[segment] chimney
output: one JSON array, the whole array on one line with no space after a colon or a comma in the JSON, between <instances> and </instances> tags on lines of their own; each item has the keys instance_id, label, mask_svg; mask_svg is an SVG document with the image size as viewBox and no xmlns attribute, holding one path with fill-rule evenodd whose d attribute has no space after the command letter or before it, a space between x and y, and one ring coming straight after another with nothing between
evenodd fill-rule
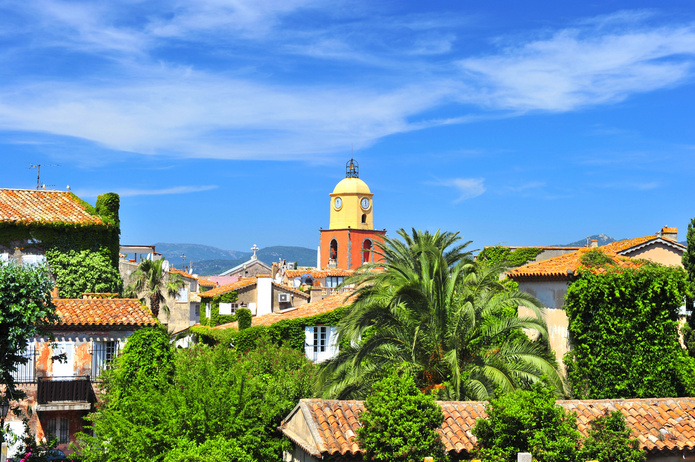
<instances>
[{"instance_id":1,"label":"chimney","mask_svg":"<svg viewBox=\"0 0 695 462\"><path fill-rule=\"evenodd\" d=\"M590 248L597 248L598 246L598 240L596 239L591 239L590 244Z\"/></svg>"},{"instance_id":2,"label":"chimney","mask_svg":"<svg viewBox=\"0 0 695 462\"><path fill-rule=\"evenodd\" d=\"M672 227L664 226L661 230L661 237L670 240L677 242L678 236L678 231L677 227Z\"/></svg>"},{"instance_id":3,"label":"chimney","mask_svg":"<svg viewBox=\"0 0 695 462\"><path fill-rule=\"evenodd\" d=\"M56 284L51 292L51 295L53 299L59 299L59 289L57 285Z\"/></svg>"}]
</instances>

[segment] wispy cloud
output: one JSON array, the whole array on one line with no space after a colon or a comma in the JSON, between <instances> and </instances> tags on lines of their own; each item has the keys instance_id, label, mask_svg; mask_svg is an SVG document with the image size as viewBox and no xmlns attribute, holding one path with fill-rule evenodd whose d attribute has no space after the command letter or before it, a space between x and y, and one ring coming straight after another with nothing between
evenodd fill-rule
<instances>
[{"instance_id":1,"label":"wispy cloud","mask_svg":"<svg viewBox=\"0 0 695 462\"><path fill-rule=\"evenodd\" d=\"M511 110L523 110L570 111L590 105L611 103L623 100L632 94L656 90L682 82L691 75L695 56L695 26L691 24L673 27L648 27L641 24L625 24L626 20L636 18L624 14L609 21L602 20L599 25L595 24L557 31L548 38L530 41L519 46L508 48L495 55L460 60L458 64L463 72L477 83L478 96L470 95L471 100L492 108ZM617 23L621 27L609 28Z\"/></svg>"},{"instance_id":2,"label":"wispy cloud","mask_svg":"<svg viewBox=\"0 0 695 462\"><path fill-rule=\"evenodd\" d=\"M486 190L484 183L484 178L455 178L451 179L443 179L426 183L435 186L453 187L457 192L458 196L453 202L456 203L482 195Z\"/></svg>"},{"instance_id":3,"label":"wispy cloud","mask_svg":"<svg viewBox=\"0 0 695 462\"><path fill-rule=\"evenodd\" d=\"M615 16L590 19L487 55L461 57L456 31L463 21L431 16L378 16L312 0L271 1L267 0L179 0L172 2L130 2L127 9L101 3L42 0L16 7L25 22L22 45L38 56L42 53L86 54L102 66L71 74L36 73L13 81L0 82L0 130L41 133L87 140L116 151L199 158L254 159L313 159L318 155L364 148L390 135L445 125L471 123L490 118L517 117L530 110L569 111L592 105L613 103L638 93L680 84L692 76L695 59L695 25L685 24L656 27L645 24L646 12L618 12ZM13 69L22 56L19 46L16 53L0 54L0 66ZM179 57L179 47L193 46L205 59ZM258 46L271 53L259 63ZM445 118L434 111L447 105ZM321 18L340 18L326 26ZM314 64L317 74L301 68ZM353 66L345 73L345 62ZM301 15L304 22L292 21Z\"/></svg>"},{"instance_id":4,"label":"wispy cloud","mask_svg":"<svg viewBox=\"0 0 695 462\"><path fill-rule=\"evenodd\" d=\"M117 193L122 197L149 196L165 195L194 193L212 190L217 188L219 186L213 185L208 185L206 186L182 186L160 189L138 189L128 188L122 189L116 188L115 191ZM79 197L85 197L92 198L104 193L104 190L97 191L95 190L82 189L74 191Z\"/></svg>"}]
</instances>

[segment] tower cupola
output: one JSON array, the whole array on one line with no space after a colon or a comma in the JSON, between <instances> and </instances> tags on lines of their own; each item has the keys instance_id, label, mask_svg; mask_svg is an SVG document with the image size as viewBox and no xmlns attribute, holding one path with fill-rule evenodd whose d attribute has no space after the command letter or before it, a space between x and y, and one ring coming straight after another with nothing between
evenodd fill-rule
<instances>
[{"instance_id":1,"label":"tower cupola","mask_svg":"<svg viewBox=\"0 0 695 462\"><path fill-rule=\"evenodd\" d=\"M330 196L330 205L331 209L329 229L373 229L373 207L372 200L373 196L367 184L359 178L359 164L354 159L350 159L346 165L346 177L337 184Z\"/></svg>"}]
</instances>

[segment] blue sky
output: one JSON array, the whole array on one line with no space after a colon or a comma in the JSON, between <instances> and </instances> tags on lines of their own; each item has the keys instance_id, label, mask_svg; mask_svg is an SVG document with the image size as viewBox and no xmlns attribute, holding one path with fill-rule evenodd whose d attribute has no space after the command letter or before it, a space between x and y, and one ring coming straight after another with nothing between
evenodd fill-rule
<instances>
[{"instance_id":1,"label":"blue sky","mask_svg":"<svg viewBox=\"0 0 695 462\"><path fill-rule=\"evenodd\" d=\"M344 176L346 161L354 155L374 195L374 225L393 234L400 228L458 231L477 248L498 243L513 245L563 244L599 232L622 238L652 234L665 225L678 227L683 240L688 221L695 216L695 9L692 1L513 2L509 1L388 1L232 0L84 2L0 0L0 187L35 188L37 171L29 164L60 164L41 168L41 183L63 191L68 184L77 195L93 204L100 193L114 191L121 195L122 243L135 244L170 242L206 244L236 250L275 245L318 246L320 227L328 227L330 191Z\"/></svg>"}]
</instances>

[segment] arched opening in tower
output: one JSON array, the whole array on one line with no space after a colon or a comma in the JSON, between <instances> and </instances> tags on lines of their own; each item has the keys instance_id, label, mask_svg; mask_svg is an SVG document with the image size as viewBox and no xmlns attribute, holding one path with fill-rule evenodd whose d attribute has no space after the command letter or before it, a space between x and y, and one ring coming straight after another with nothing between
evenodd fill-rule
<instances>
[{"instance_id":1,"label":"arched opening in tower","mask_svg":"<svg viewBox=\"0 0 695 462\"><path fill-rule=\"evenodd\" d=\"M372 246L372 242L370 239L366 239L363 243L363 258L361 262L366 263L370 261Z\"/></svg>"},{"instance_id":2,"label":"arched opening in tower","mask_svg":"<svg viewBox=\"0 0 695 462\"><path fill-rule=\"evenodd\" d=\"M338 247L338 245L337 240L333 239L334 240L331 240L330 246L329 259L335 262L337 261Z\"/></svg>"}]
</instances>

